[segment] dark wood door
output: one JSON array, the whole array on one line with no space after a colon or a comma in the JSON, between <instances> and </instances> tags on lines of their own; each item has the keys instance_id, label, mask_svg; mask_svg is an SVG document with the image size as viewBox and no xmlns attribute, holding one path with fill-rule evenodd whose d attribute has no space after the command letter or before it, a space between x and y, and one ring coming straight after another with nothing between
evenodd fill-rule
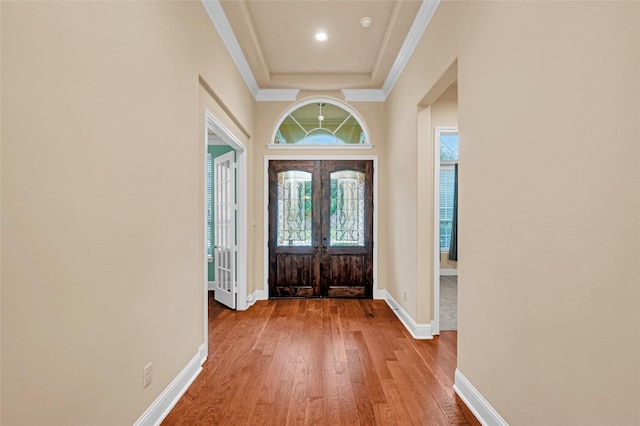
<instances>
[{"instance_id":1,"label":"dark wood door","mask_svg":"<svg viewBox=\"0 0 640 426\"><path fill-rule=\"evenodd\" d=\"M321 160L298 161L283 160L269 162L269 297L349 297L372 298L373 282L373 165L371 160Z\"/></svg>"}]
</instances>

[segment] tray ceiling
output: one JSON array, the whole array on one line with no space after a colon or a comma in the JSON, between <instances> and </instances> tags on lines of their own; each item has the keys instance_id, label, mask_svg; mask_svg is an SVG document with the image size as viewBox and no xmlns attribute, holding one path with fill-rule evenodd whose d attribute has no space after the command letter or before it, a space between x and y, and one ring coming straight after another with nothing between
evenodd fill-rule
<instances>
[{"instance_id":1,"label":"tray ceiling","mask_svg":"<svg viewBox=\"0 0 640 426\"><path fill-rule=\"evenodd\" d=\"M422 0L345 0L339 1L317 0L295 0L283 1L261 0L221 0L220 5L252 75L259 89L273 89L288 88L316 90L363 89L381 89L406 45L411 33L416 31L412 26L423 5ZM329 38L323 42L316 41L314 37L317 31L325 31ZM370 27L364 28L359 21L364 17L370 17L374 20ZM436 4L427 19L435 12Z\"/></svg>"}]
</instances>

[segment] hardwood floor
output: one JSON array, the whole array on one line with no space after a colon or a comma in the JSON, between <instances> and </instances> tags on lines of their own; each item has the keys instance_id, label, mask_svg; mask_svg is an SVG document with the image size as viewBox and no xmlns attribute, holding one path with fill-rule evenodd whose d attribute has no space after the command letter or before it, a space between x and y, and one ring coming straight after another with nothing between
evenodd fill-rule
<instances>
[{"instance_id":1,"label":"hardwood floor","mask_svg":"<svg viewBox=\"0 0 640 426\"><path fill-rule=\"evenodd\" d=\"M259 301L247 311L240 312L227 309L209 298L209 357L201 373L164 421L163 425L284 425L288 424L347 425L476 425L480 424L452 390L456 356L456 332L445 332L432 340L414 340L384 301L373 300L321 299L303 299Z\"/></svg>"}]
</instances>

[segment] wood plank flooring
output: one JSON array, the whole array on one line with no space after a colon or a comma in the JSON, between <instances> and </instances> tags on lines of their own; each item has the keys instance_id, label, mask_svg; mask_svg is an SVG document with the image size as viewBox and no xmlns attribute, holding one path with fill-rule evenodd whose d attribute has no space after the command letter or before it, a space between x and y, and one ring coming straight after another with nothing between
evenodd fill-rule
<instances>
[{"instance_id":1,"label":"wood plank flooring","mask_svg":"<svg viewBox=\"0 0 640 426\"><path fill-rule=\"evenodd\" d=\"M209 298L209 357L201 373L164 421L163 425L471 425L480 424L452 390L456 358L456 332L445 332L432 340L414 340L383 300L303 299L259 301L246 312L228 310Z\"/></svg>"}]
</instances>

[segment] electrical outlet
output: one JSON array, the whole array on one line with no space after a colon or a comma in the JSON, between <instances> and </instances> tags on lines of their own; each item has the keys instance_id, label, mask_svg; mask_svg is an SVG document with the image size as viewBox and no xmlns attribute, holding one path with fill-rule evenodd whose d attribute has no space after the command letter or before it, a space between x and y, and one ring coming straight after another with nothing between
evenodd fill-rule
<instances>
[{"instance_id":1,"label":"electrical outlet","mask_svg":"<svg viewBox=\"0 0 640 426\"><path fill-rule=\"evenodd\" d=\"M151 383L152 373L152 363L149 363L148 365L144 367L143 376L143 387L145 388Z\"/></svg>"},{"instance_id":2,"label":"electrical outlet","mask_svg":"<svg viewBox=\"0 0 640 426\"><path fill-rule=\"evenodd\" d=\"M407 301L407 290L404 290L403 293L403 297L404 301Z\"/></svg>"}]
</instances>

